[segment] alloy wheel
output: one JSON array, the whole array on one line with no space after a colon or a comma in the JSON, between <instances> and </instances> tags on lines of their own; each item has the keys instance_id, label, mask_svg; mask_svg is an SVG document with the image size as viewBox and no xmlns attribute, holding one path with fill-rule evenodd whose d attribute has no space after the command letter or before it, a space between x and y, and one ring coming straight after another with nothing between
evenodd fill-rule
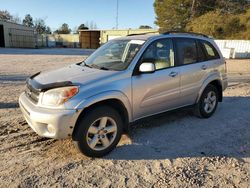
<instances>
[{"instance_id":1,"label":"alloy wheel","mask_svg":"<svg viewBox=\"0 0 250 188\"><path fill-rule=\"evenodd\" d=\"M206 97L204 99L204 109L206 113L211 113L214 109L216 105L216 99L217 101L216 94L214 91L209 91L211 92L208 92Z\"/></svg>"},{"instance_id":2,"label":"alloy wheel","mask_svg":"<svg viewBox=\"0 0 250 188\"><path fill-rule=\"evenodd\" d=\"M103 150L107 148L114 142L117 132L117 125L113 118L109 117L101 117L92 123L87 132L86 138L87 140L87 142L90 148L94 150L99 151Z\"/></svg>"}]
</instances>

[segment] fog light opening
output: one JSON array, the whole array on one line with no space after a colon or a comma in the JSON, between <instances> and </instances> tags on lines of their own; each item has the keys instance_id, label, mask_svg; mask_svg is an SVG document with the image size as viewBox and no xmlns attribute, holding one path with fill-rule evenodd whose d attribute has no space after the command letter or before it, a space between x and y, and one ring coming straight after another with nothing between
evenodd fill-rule
<instances>
[{"instance_id":1,"label":"fog light opening","mask_svg":"<svg viewBox=\"0 0 250 188\"><path fill-rule=\"evenodd\" d=\"M55 128L51 125L49 124L47 127L48 132L52 134L56 133L55 132Z\"/></svg>"}]
</instances>

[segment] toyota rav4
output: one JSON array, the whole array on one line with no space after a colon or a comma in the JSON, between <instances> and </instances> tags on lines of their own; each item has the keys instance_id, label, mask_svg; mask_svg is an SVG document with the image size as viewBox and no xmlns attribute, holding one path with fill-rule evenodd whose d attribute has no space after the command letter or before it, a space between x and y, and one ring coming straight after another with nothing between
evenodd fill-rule
<instances>
[{"instance_id":1,"label":"toyota rav4","mask_svg":"<svg viewBox=\"0 0 250 188\"><path fill-rule=\"evenodd\" d=\"M67 138L72 138L78 149L84 154L91 157L100 157L105 155L115 148L122 135L129 127L130 123L145 117L179 108L189 106L193 106L195 114L202 118L208 118L215 112L218 102L222 102L223 92L227 86L226 63L219 49L212 39L202 34L169 32L164 34L156 35L147 34L127 36L109 41L98 49L84 61L56 70L40 72L28 78L26 90L21 95L19 99L20 107L25 118L32 129L40 136L58 139Z\"/></svg>"}]
</instances>

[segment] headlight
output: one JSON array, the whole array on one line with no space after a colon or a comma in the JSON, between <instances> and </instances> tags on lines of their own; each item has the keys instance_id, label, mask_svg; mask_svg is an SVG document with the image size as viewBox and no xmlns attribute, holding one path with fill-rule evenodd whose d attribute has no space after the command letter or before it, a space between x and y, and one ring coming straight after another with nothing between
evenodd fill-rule
<instances>
[{"instance_id":1,"label":"headlight","mask_svg":"<svg viewBox=\"0 0 250 188\"><path fill-rule=\"evenodd\" d=\"M41 103L44 105L53 106L57 105L57 106L62 104L64 103L77 94L79 90L77 86L71 86L69 87L63 87L49 90L44 93L42 97Z\"/></svg>"}]
</instances>

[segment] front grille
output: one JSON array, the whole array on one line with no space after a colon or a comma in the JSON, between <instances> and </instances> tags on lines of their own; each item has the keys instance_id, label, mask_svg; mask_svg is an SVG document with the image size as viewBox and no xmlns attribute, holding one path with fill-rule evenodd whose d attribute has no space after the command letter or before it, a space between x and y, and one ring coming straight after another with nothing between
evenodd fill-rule
<instances>
[{"instance_id":1,"label":"front grille","mask_svg":"<svg viewBox=\"0 0 250 188\"><path fill-rule=\"evenodd\" d=\"M37 104L39 99L39 94L41 93L38 92L33 90L32 88L33 87L29 85L29 87L27 84L25 91L26 96L32 101L36 104Z\"/></svg>"}]
</instances>

